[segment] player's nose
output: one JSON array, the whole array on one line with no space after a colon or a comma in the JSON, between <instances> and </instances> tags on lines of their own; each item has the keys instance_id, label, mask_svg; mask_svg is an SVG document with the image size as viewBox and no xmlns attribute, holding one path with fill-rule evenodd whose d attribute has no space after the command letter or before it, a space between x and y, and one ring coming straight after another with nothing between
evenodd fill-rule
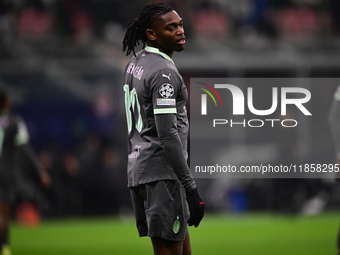
<instances>
[{"instance_id":1,"label":"player's nose","mask_svg":"<svg viewBox=\"0 0 340 255\"><path fill-rule=\"evenodd\" d=\"M179 26L177 31L177 35L183 35L184 33L184 27L183 26Z\"/></svg>"}]
</instances>

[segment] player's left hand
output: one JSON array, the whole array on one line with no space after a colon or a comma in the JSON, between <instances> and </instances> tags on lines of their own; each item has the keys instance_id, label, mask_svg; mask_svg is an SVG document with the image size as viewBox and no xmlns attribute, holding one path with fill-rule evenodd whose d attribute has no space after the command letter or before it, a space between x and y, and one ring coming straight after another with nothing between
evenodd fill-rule
<instances>
[{"instance_id":1,"label":"player's left hand","mask_svg":"<svg viewBox=\"0 0 340 255\"><path fill-rule=\"evenodd\" d=\"M198 192L197 188L194 189L190 191L186 191L186 194L190 212L190 217L188 221L188 225L198 227L204 215L205 206L203 201L201 197Z\"/></svg>"}]
</instances>

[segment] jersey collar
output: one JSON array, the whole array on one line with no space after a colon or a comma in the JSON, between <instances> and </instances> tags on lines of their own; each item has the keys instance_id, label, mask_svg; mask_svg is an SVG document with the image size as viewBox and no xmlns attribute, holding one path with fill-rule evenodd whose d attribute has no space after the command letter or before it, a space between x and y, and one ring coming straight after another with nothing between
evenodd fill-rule
<instances>
[{"instance_id":1,"label":"jersey collar","mask_svg":"<svg viewBox=\"0 0 340 255\"><path fill-rule=\"evenodd\" d=\"M161 55L162 56L166 59L170 61L175 65L175 64L171 58L166 54L162 52L160 52L158 48L153 47L149 46L147 46L146 45L145 50L152 53L156 53Z\"/></svg>"}]
</instances>

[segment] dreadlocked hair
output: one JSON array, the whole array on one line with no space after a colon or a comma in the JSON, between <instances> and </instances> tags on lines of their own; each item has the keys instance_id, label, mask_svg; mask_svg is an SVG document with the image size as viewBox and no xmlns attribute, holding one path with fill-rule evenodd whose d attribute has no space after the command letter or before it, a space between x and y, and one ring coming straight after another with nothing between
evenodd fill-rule
<instances>
[{"instance_id":1,"label":"dreadlocked hair","mask_svg":"<svg viewBox=\"0 0 340 255\"><path fill-rule=\"evenodd\" d=\"M172 7L164 3L153 3L145 6L142 10L139 18L134 20L129 23L123 41L123 51L127 50L126 54L127 56L132 52L136 57L135 51L135 47L140 44L140 40L143 44L143 48L145 47L147 40L146 31L149 27L151 23L159 17L171 11L174 11Z\"/></svg>"}]
</instances>

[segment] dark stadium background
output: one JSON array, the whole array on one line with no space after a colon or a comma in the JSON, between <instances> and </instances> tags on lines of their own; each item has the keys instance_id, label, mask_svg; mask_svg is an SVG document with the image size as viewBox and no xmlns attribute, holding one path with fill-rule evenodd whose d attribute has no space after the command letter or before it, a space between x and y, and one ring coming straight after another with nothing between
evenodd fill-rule
<instances>
[{"instance_id":1,"label":"dark stadium background","mask_svg":"<svg viewBox=\"0 0 340 255\"><path fill-rule=\"evenodd\" d=\"M13 105L13 110L23 116L28 126L32 144L44 165L51 174L53 185L49 191L43 191L36 185L27 185L31 195L29 202L35 203L45 218L97 215L114 215L131 213L130 197L126 184L126 138L122 83L123 68L129 59L122 51L122 41L127 23L136 17L143 5L153 1L93 0L29 0L25 1L0 0L0 86L8 89ZM339 77L340 65L340 5L338 0L321 1L313 0L247 0L213 1L171 0L165 1L174 7L184 20L187 43L184 52L174 54L175 63L188 86L192 77L313 77ZM208 212L253 211L271 211L287 213L318 213L324 210L338 210L340 206L339 186L329 180L244 180L232 185L232 189L227 192L226 184L212 179L198 181L207 203ZM323 123L315 122L311 128L314 135L324 139L323 147L316 150L321 162L335 162L334 147L328 130ZM313 109L313 113L328 111L336 87L326 86L311 92L320 95L320 99ZM286 192L273 197L274 187L282 187ZM312 201L316 202L309 211L302 207ZM255 140L266 139L266 133L259 133ZM30 179L30 169L25 169L26 180Z\"/></svg>"}]
</instances>

